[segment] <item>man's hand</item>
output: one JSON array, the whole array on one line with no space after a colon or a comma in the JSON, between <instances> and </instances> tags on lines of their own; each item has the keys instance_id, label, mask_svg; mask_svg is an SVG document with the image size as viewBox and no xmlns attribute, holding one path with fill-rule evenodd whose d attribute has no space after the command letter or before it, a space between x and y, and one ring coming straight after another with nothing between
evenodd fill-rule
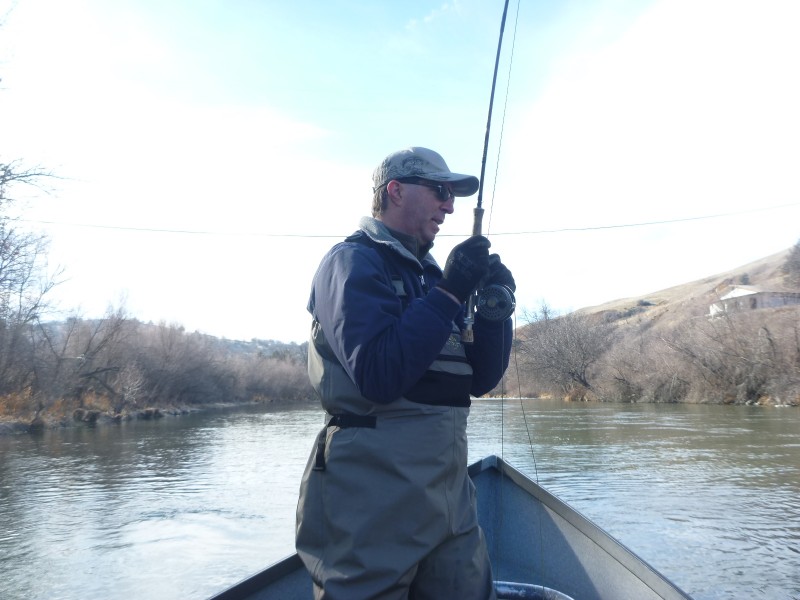
<instances>
[{"instance_id":1,"label":"man's hand","mask_svg":"<svg viewBox=\"0 0 800 600\"><path fill-rule=\"evenodd\" d=\"M498 254L493 254L489 256L489 272L485 280L481 282L481 287L486 287L493 284L502 285L508 288L515 293L516 289L515 281L511 272L502 262Z\"/></svg>"},{"instance_id":2,"label":"man's hand","mask_svg":"<svg viewBox=\"0 0 800 600\"><path fill-rule=\"evenodd\" d=\"M464 303L479 284L489 273L489 257L488 250L491 244L489 240L483 236L473 236L454 247L446 262L442 279L438 282L437 286L453 295L460 303Z\"/></svg>"}]
</instances>

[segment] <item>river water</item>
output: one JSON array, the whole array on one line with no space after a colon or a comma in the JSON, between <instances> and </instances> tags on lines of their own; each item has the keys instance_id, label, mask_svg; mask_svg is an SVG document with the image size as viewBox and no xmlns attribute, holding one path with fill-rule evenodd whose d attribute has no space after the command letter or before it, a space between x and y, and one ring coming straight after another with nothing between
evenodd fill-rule
<instances>
[{"instance_id":1,"label":"river water","mask_svg":"<svg viewBox=\"0 0 800 600\"><path fill-rule=\"evenodd\" d=\"M49 431L41 435L0 436L0 599L203 599L293 551L293 521L300 475L323 417L318 409L275 410L261 407L88 428ZM535 400L475 401L469 427L471 462L491 453L500 455L627 545L697 600L747 598L800 599L800 410L788 408L664 405L585 404Z\"/></svg>"}]
</instances>

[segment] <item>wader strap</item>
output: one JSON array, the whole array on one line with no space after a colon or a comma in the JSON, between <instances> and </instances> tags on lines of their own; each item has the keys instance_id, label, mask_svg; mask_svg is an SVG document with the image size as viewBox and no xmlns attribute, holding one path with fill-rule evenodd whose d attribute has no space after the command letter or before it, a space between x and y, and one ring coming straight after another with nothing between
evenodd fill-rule
<instances>
[{"instance_id":1,"label":"wader strap","mask_svg":"<svg viewBox=\"0 0 800 600\"><path fill-rule=\"evenodd\" d=\"M376 427L377 418L374 416L366 416L350 414L338 414L331 417L318 435L314 471L325 471L325 452L327 432L329 427L334 426L344 429L353 427L372 428Z\"/></svg>"}]
</instances>

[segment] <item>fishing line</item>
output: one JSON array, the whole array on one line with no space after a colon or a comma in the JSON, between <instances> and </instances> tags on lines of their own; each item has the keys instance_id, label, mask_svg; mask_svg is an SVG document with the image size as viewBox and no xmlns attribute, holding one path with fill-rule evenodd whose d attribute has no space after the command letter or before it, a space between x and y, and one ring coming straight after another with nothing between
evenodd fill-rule
<instances>
[{"instance_id":1,"label":"fishing line","mask_svg":"<svg viewBox=\"0 0 800 600\"><path fill-rule=\"evenodd\" d=\"M501 21L492 80L482 157L478 191L477 204L473 212L474 213L472 236L482 236L482 222L484 210L482 204L485 176L495 91L509 1L505 0ZM478 292L472 292L467 300L464 326L461 331L461 339L463 344L470 344L474 343L473 327L475 308ZM501 396L500 402L501 416L501 460L504 460L504 401L505 397L504 388L505 373L502 373L500 380ZM501 507L504 502L505 472L501 465L500 473L499 502ZM499 546L499 536L495 536L493 553L496 557L503 548ZM505 348L505 325L501 322L502 333L501 340L501 348ZM504 511L499 510L499 527L501 532L503 527ZM502 368L504 361L503 355L498 353L497 357Z\"/></svg>"},{"instance_id":2,"label":"fishing line","mask_svg":"<svg viewBox=\"0 0 800 600\"><path fill-rule=\"evenodd\" d=\"M518 356L516 349L516 342L517 320L515 313L514 320L512 346L513 350L514 366L517 382L517 393L523 418L525 428L528 439L528 445L533 465L535 482L539 484L538 466L536 458L532 433L532 427L528 421L528 416L526 412L521 387L521 380ZM544 547L542 529L541 513L537 513L538 517L539 568L541 572L544 572ZM501 423L503 420L502 415L506 414L501 400Z\"/></svg>"},{"instance_id":3,"label":"fishing line","mask_svg":"<svg viewBox=\"0 0 800 600\"><path fill-rule=\"evenodd\" d=\"M732 212L720 213L690 217L685 217L654 221L649 221L629 223L580 227L570 227L542 230L494 233L495 236L518 235L534 235L552 233L575 232L591 231L613 229L641 227L677 223L722 218L737 216L785 208L800 206L800 203L786 203L788 204L777 205Z\"/></svg>"},{"instance_id":4,"label":"fishing line","mask_svg":"<svg viewBox=\"0 0 800 600\"><path fill-rule=\"evenodd\" d=\"M515 302L513 292L504 286L490 286L485 289L471 295L467 304L465 327L462 331L462 340L466 345L474 341L472 329L474 311L478 310L481 314L492 320L503 321L513 315L515 320L511 331L516 332ZM484 183L495 89L509 0L505 0L501 24L493 76L478 192L477 205L474 211L473 236L482 235L482 222L484 210L482 204ZM490 224L494 205L494 201L499 169L499 160L508 102L516 34L518 26L520 0L518 0L514 28L514 33L509 61L509 70L507 78L506 93L496 160L490 212ZM518 395L528 440L528 444L533 460L535 479L537 486L539 481L531 430L524 407L522 396L515 333L512 333L511 345L517 377ZM500 380L501 440L501 458L505 463L505 372ZM544 572L543 566L544 562L541 512L537 511L538 519L538 548L539 571ZM500 471L500 504L504 504L504 469ZM484 315L479 309L488 305L492 309ZM505 347L505 326L503 326L502 346ZM500 529L502 532L503 511L500 512ZM502 312L510 305L511 313ZM500 550L495 546L495 554ZM494 291L490 288L502 288ZM478 304L477 310L475 306L476 300Z\"/></svg>"},{"instance_id":5,"label":"fishing line","mask_svg":"<svg viewBox=\"0 0 800 600\"><path fill-rule=\"evenodd\" d=\"M473 235L481 235L481 222L483 214L482 201L489 140L496 82L509 1L505 0L502 17L490 99L478 197L473 230ZM500 131L495 162L495 171L489 215L489 223L486 230L488 235L490 230L500 163L500 156L511 83L511 77L519 18L520 4L518 0L514 22L514 29L509 56L508 70L505 95L500 127ZM522 412L530 449L533 460L535 479L538 485L538 468L536 464L531 432L522 400L521 385L519 374L519 366L515 340L515 333L511 345L517 377L518 396ZM504 425L505 405L505 376L501 380L501 458L504 458L504 449L505 429ZM514 326L511 331L516 331L516 314L512 312L514 319Z\"/></svg>"},{"instance_id":6,"label":"fishing line","mask_svg":"<svg viewBox=\"0 0 800 600\"><path fill-rule=\"evenodd\" d=\"M122 226L47 220L40 220L15 218L13 222L57 226L132 232L137 233L156 233L192 235L280 238L319 239L340 239L347 234L342 233L330 234L305 234L283 233L201 230ZM594 231L652 226L731 217L800 206L798 202L739 211L652 221L580 227L571 227L524 231L493 232L491 236L515 236ZM436 238L455 237L463 237L463 234L438 233Z\"/></svg>"},{"instance_id":7,"label":"fishing line","mask_svg":"<svg viewBox=\"0 0 800 600\"><path fill-rule=\"evenodd\" d=\"M474 343L473 325L476 312L491 321L503 321L513 313L516 303L513 292L510 288L501 284L490 284L470 294L467 302L463 328L461 330L461 340L465 345ZM473 223L472 236L482 236L482 225L484 210L482 205L484 185L495 92L502 48L502 44L508 10L509 0L505 0L504 5L493 72L481 166L477 200L477 204L473 211L474 217Z\"/></svg>"},{"instance_id":8,"label":"fishing line","mask_svg":"<svg viewBox=\"0 0 800 600\"><path fill-rule=\"evenodd\" d=\"M511 49L510 53L505 96L500 128L494 178L489 213L489 218L486 230L488 235L491 228L491 223L494 205L495 195L499 171L500 157L503 139L505 121L507 113L508 101L510 93L511 77L516 38L518 27L520 1L518 1L514 24L514 33L512 37Z\"/></svg>"},{"instance_id":9,"label":"fishing line","mask_svg":"<svg viewBox=\"0 0 800 600\"><path fill-rule=\"evenodd\" d=\"M341 239L344 234L303 234L281 233L251 232L233 231L229 232L210 230L173 229L161 228L106 225L102 224L78 223L60 221L21 219L15 221L26 223L95 229L132 232L137 233L159 233L189 235L228 236L245 237L292 238L313 239L320 238Z\"/></svg>"},{"instance_id":10,"label":"fishing line","mask_svg":"<svg viewBox=\"0 0 800 600\"><path fill-rule=\"evenodd\" d=\"M483 156L477 206L474 211L475 217L473 228L473 235L480 235L483 215L482 198L493 101L503 35L509 2L505 0L492 85ZM499 172L500 156L510 91L511 76L520 8L520 0L517 4L509 62L505 96L498 143L494 177L487 229L487 235L489 234L495 201L495 195ZM511 345L517 381L517 396L519 401L533 466L535 482L539 484L538 468L533 441L532 428L528 421L521 390L521 381L516 340L517 319L513 310L514 298L513 293L508 289L512 306L513 323ZM500 393L501 427L501 458L505 463L505 398L505 373L501 379ZM542 532L542 520L541 511L537 511L538 555L539 571L544 574L544 544ZM471 341L471 318L473 307L473 300L477 297L472 294L467 309L467 328L469 335L465 341ZM500 473L500 502L503 503L504 485L504 471ZM505 345L505 327L503 327L503 348ZM501 510L500 520L502 529L503 514ZM509 302L508 298L499 300Z\"/></svg>"}]
</instances>

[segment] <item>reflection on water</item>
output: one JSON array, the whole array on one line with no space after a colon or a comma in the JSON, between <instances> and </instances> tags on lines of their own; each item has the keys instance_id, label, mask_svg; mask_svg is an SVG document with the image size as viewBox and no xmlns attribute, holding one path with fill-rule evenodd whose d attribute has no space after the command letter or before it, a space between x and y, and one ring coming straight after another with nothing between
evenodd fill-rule
<instances>
[{"instance_id":1,"label":"reflection on water","mask_svg":"<svg viewBox=\"0 0 800 600\"><path fill-rule=\"evenodd\" d=\"M300 476L323 417L318 410L273 411L261 408L104 427L48 432L41 436L0 437L0 593L1 599L204 598L293 551L294 513ZM497 453L600 525L699 600L745 598L798 598L800 589L800 410L705 406L569 404L553 401L476 401L470 423L470 460Z\"/></svg>"}]
</instances>

